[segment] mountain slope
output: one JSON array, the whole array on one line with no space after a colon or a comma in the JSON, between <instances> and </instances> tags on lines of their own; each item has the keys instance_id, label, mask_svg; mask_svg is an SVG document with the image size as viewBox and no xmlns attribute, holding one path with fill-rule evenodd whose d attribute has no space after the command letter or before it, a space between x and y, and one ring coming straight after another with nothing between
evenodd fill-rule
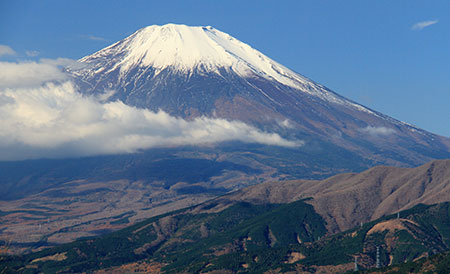
<instances>
[{"instance_id":1,"label":"mountain slope","mask_svg":"<svg viewBox=\"0 0 450 274\"><path fill-rule=\"evenodd\" d=\"M371 269L366 271L362 271L358 273L369 273L398 274L421 273L445 274L450 272L450 252L448 251L446 252L440 253L430 257L420 259L415 261L411 261L401 264L383 268L381 269Z\"/></svg>"},{"instance_id":2,"label":"mountain slope","mask_svg":"<svg viewBox=\"0 0 450 274\"><path fill-rule=\"evenodd\" d=\"M141 269L151 269L158 273L213 273L218 270L222 273L262 273L269 271L276 273L291 271L295 273L342 273L353 269L354 256L358 258L359 269L374 268L376 259L376 248L380 248L380 265L385 266L413 260L450 249L449 211L450 204L446 203L430 206L421 205L401 213L401 218L391 215L365 224L358 228L334 235L324 236L325 230L323 219L315 213L312 207L301 200L283 205L277 204L255 205L239 202L222 211L199 214L193 214L192 209L174 212L153 218L114 233L93 239L82 240L36 253L15 257L0 257L3 262L0 269L5 273L72 273L91 272L99 269L103 269L100 273L119 273L126 270L135 272Z\"/></svg>"},{"instance_id":3,"label":"mountain slope","mask_svg":"<svg viewBox=\"0 0 450 274\"><path fill-rule=\"evenodd\" d=\"M314 198L310 202L318 213L326 219L329 231L342 231L358 225L361 222L365 222L412 207L420 203L430 204L450 201L450 160L437 160L415 168L402 168L379 166L360 173L340 174L321 181L309 181L305 180L278 182L269 182L247 188L235 193L224 196L223 199L229 200L244 201L255 203L278 203L294 201L303 198L310 197Z\"/></svg>"},{"instance_id":4,"label":"mountain slope","mask_svg":"<svg viewBox=\"0 0 450 274\"><path fill-rule=\"evenodd\" d=\"M59 271L80 272L110 267L106 272L142 268L171 273L223 270L259 273L270 270L338 273L353 269L353 257L358 255L360 267L371 268L375 263L377 245L381 247L381 263L385 266L448 250L450 246L450 205L449 184L450 160L438 160L416 168L376 167L358 174L341 174L322 181L293 181L264 183L228 194L189 208L157 216L116 232L95 239L83 240L19 257L6 257L4 265L16 270L25 268L30 274L40 270L50 274ZM124 215L115 218L113 222L127 223L130 215ZM437 205L424 205L419 203L431 203L444 202Z\"/></svg>"},{"instance_id":5,"label":"mountain slope","mask_svg":"<svg viewBox=\"0 0 450 274\"><path fill-rule=\"evenodd\" d=\"M311 140L316 139L354 152L374 162L395 165L417 165L433 159L450 157L450 142L448 138L438 136L374 111L341 96L321 85L281 65L254 49L227 34L210 27L190 27L183 25L168 24L163 26L150 26L139 30L130 36L106 48L79 60L85 66L81 68L67 68L85 94L108 94L108 100L120 100L128 104L153 110L162 110L178 117L191 118L202 116L216 117L243 121L270 131L275 131L287 137L305 140L307 145L313 145Z\"/></svg>"},{"instance_id":6,"label":"mountain slope","mask_svg":"<svg viewBox=\"0 0 450 274\"><path fill-rule=\"evenodd\" d=\"M64 243L85 236L94 236L132 224L140 220L202 202L222 194L265 181L303 177L323 178L340 171L363 169L365 163L360 159L358 167L354 165L353 155L341 151L340 155L346 155L343 161L336 154L328 155L329 151L320 151L308 149L297 150L257 145L231 143L208 147L191 147L164 149L152 149L141 153L72 159L37 160L14 162L0 162L0 213L2 221L0 225L0 239L11 240L13 249L18 252ZM310 161L315 156L318 160Z\"/></svg>"},{"instance_id":7,"label":"mountain slope","mask_svg":"<svg viewBox=\"0 0 450 274\"><path fill-rule=\"evenodd\" d=\"M84 163L93 169L77 166L78 160L74 160L57 168L63 173L70 169L76 171L73 167L82 168L83 173L103 171L91 179L68 177L62 182L54 181L57 173L47 172L31 175L43 182L35 187L43 187L44 182L52 182L39 192L20 199L9 201L0 201L0 213L2 217L0 240L11 240L14 251L35 250L67 242L85 236L93 236L119 229L149 217L202 202L229 191L229 187L242 188L249 180L262 181L270 177L259 177L257 169L249 170L243 165L238 165L225 161L208 161L192 158L168 158L160 161L161 156L153 150L153 154L142 155L138 158L132 155L124 157L124 161L115 162L108 158L94 158ZM212 200L210 204L214 211L220 211L238 202L257 204L294 202L299 199L313 197L307 203L313 205L315 210L326 222L327 230L332 233L346 230L368 221L409 208L420 203L430 204L450 201L449 179L450 160L439 160L414 168L376 167L361 173L342 174L320 181L278 181L259 184ZM213 184L202 181L205 176L212 176ZM52 166L64 164L50 160ZM200 214L206 212L199 207L196 213ZM19 187L25 190L29 182ZM119 180L113 179L119 176L127 175ZM171 174L170 178L163 178L167 174ZM148 179L155 177L156 183ZM140 158L136 166L132 165ZM185 183L176 183L179 179ZM148 170L139 177L143 170Z\"/></svg>"}]
</instances>

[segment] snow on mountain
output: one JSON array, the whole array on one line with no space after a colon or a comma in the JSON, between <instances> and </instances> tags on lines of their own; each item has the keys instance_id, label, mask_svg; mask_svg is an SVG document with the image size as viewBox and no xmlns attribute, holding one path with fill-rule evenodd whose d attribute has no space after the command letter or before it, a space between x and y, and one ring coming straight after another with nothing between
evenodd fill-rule
<instances>
[{"instance_id":1,"label":"snow on mountain","mask_svg":"<svg viewBox=\"0 0 450 274\"><path fill-rule=\"evenodd\" d=\"M299 84L293 80L304 84L310 82L305 78L301 77L250 47L227 34L210 27L191 27L184 25L169 24L162 26L150 26L139 30L127 38L112 45L94 54L79 60L84 63L89 63L105 56L109 57L120 55L121 59L110 70L120 67L121 74L136 66L144 67L149 66L161 70L170 67L175 70L187 73L197 69L219 73L218 68L232 69L233 71L242 75L247 75L251 72L270 77L284 84L295 87Z\"/></svg>"},{"instance_id":2,"label":"snow on mountain","mask_svg":"<svg viewBox=\"0 0 450 274\"><path fill-rule=\"evenodd\" d=\"M222 71L233 72L242 77L249 77L256 75L287 86L321 98L327 101L353 107L361 111L377 115L368 108L350 101L328 90L322 86L276 62L250 46L210 26L204 27L193 27L184 25L169 24L162 26L153 25L141 29L125 39L95 53L78 60L82 63L91 65L85 69L74 73L79 74L89 74L108 73L120 69L120 78L124 78L130 70L134 68L151 67L155 69L154 78L165 69L169 68L173 71L188 74L198 71L205 72L211 72L221 75Z\"/></svg>"},{"instance_id":3,"label":"snow on mountain","mask_svg":"<svg viewBox=\"0 0 450 274\"><path fill-rule=\"evenodd\" d=\"M404 163L420 163L449 155L450 141L360 105L301 75L276 62L250 46L225 33L210 27L192 27L184 25L167 24L163 26L151 26L140 29L128 37L80 60L82 68L67 68L82 92L104 98L108 101L119 100L129 105L154 111L162 110L171 115L182 118L210 117L241 121L268 131L280 131L289 136L301 136L327 143L331 143L330 147L338 147L353 151L372 161L400 165Z\"/></svg>"}]
</instances>

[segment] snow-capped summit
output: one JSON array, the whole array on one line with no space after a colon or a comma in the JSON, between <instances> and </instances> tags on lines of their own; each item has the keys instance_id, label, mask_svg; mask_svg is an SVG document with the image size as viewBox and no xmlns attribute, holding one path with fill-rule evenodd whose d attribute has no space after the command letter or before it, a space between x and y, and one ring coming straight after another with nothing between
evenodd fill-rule
<instances>
[{"instance_id":1,"label":"snow-capped summit","mask_svg":"<svg viewBox=\"0 0 450 274\"><path fill-rule=\"evenodd\" d=\"M253 78L258 77L319 97L324 100L349 106L366 112L373 113L372 111L356 103L349 101L320 85L274 61L257 50L225 33L210 26L203 27L199 26L194 27L174 24L167 24L162 26L154 25L140 29L128 37L78 61L86 65L83 69L71 71L76 75L88 79L95 79L97 75L115 74L117 78L116 82L120 82L122 86L129 84L129 80L133 80L137 77L128 77L131 74L152 72L152 77L156 77L160 72L165 70L173 73L190 76L195 73L209 74L214 73L221 77L227 77L231 74L244 78ZM268 97L262 90L260 92ZM276 101L273 97L268 99Z\"/></svg>"},{"instance_id":2,"label":"snow-capped summit","mask_svg":"<svg viewBox=\"0 0 450 274\"><path fill-rule=\"evenodd\" d=\"M169 68L177 71L190 72L197 70L220 73L220 69L232 70L242 76L254 73L274 79L281 83L294 87L300 83L305 84L308 80L274 61L248 45L210 26L204 27L192 27L184 25L168 24L161 26L154 25L140 29L130 36L94 54L81 59L82 63L96 63L99 59L120 57L120 61L116 62L114 66L108 68L109 72L119 68L122 75L132 68L149 66L158 70Z\"/></svg>"}]
</instances>

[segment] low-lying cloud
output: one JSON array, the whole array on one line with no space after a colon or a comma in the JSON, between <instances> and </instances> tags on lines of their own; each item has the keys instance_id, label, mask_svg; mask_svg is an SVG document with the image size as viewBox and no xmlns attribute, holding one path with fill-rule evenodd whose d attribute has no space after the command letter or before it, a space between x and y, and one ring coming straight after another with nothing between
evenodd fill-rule
<instances>
[{"instance_id":1,"label":"low-lying cloud","mask_svg":"<svg viewBox=\"0 0 450 274\"><path fill-rule=\"evenodd\" d=\"M185 145L200 145L235 140L247 142L289 147L302 146L302 141L291 141L284 139L277 134L264 132L242 122L202 117L189 121L171 116L163 111L154 112L129 106L119 101L107 102L102 101L102 96L93 97L82 95L66 75L58 70L57 66L48 62L30 63L4 63L0 63L8 72L0 67L0 146L0 160L15 160L48 157L71 157L123 153L130 153L154 147L169 147Z\"/></svg>"},{"instance_id":2,"label":"low-lying cloud","mask_svg":"<svg viewBox=\"0 0 450 274\"><path fill-rule=\"evenodd\" d=\"M62 70L53 64L33 62L16 63L14 62L0 62L0 88L6 88L10 87L14 88L21 87L33 87L38 86L46 82L51 81L59 81L67 79L67 75L61 71Z\"/></svg>"},{"instance_id":3,"label":"low-lying cloud","mask_svg":"<svg viewBox=\"0 0 450 274\"><path fill-rule=\"evenodd\" d=\"M368 126L366 127L361 129L361 131L370 135L375 136L385 136L390 135L395 133L395 131L394 129L381 126L379 127L372 126Z\"/></svg>"}]
</instances>

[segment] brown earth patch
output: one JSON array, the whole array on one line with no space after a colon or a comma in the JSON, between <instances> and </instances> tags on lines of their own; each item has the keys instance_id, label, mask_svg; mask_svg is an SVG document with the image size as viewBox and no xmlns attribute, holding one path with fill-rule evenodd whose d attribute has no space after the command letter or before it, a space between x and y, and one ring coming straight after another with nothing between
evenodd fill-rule
<instances>
[{"instance_id":1,"label":"brown earth patch","mask_svg":"<svg viewBox=\"0 0 450 274\"><path fill-rule=\"evenodd\" d=\"M393 232L397 230L410 230L405 226L404 222L408 222L417 226L419 226L417 224L410 220L404 219L391 219L393 220L388 220L384 222L381 222L373 226L367 233L367 235L370 235L374 233L381 232L388 230L388 231Z\"/></svg>"},{"instance_id":2,"label":"brown earth patch","mask_svg":"<svg viewBox=\"0 0 450 274\"><path fill-rule=\"evenodd\" d=\"M346 263L348 264L334 265L314 266L311 267L315 269L315 272L313 272L312 273L321 274L331 274L344 273L350 271L354 269L354 264L352 263ZM300 272L298 273L311 273L312 272Z\"/></svg>"},{"instance_id":3,"label":"brown earth patch","mask_svg":"<svg viewBox=\"0 0 450 274\"><path fill-rule=\"evenodd\" d=\"M59 253L52 255L35 259L30 263L33 263L47 261L62 261L66 259L67 259L67 255L66 257L67 252L62 252L64 253Z\"/></svg>"},{"instance_id":4,"label":"brown earth patch","mask_svg":"<svg viewBox=\"0 0 450 274\"><path fill-rule=\"evenodd\" d=\"M232 244L230 243L225 245L220 248L216 249L213 254L216 256L220 256L231 253L232 252L236 250L236 247Z\"/></svg>"},{"instance_id":5,"label":"brown earth patch","mask_svg":"<svg viewBox=\"0 0 450 274\"><path fill-rule=\"evenodd\" d=\"M161 273L161 269L164 265L155 262L151 262L139 261L141 262L137 262L126 264L119 266L95 271L94 274L114 274L135 273L142 273L140 274L147 273L149 274L154 273Z\"/></svg>"},{"instance_id":6,"label":"brown earth patch","mask_svg":"<svg viewBox=\"0 0 450 274\"><path fill-rule=\"evenodd\" d=\"M284 263L288 263L291 264L296 262L302 259L306 258L307 257L303 254L299 252L291 252L289 255L288 260Z\"/></svg>"}]
</instances>

